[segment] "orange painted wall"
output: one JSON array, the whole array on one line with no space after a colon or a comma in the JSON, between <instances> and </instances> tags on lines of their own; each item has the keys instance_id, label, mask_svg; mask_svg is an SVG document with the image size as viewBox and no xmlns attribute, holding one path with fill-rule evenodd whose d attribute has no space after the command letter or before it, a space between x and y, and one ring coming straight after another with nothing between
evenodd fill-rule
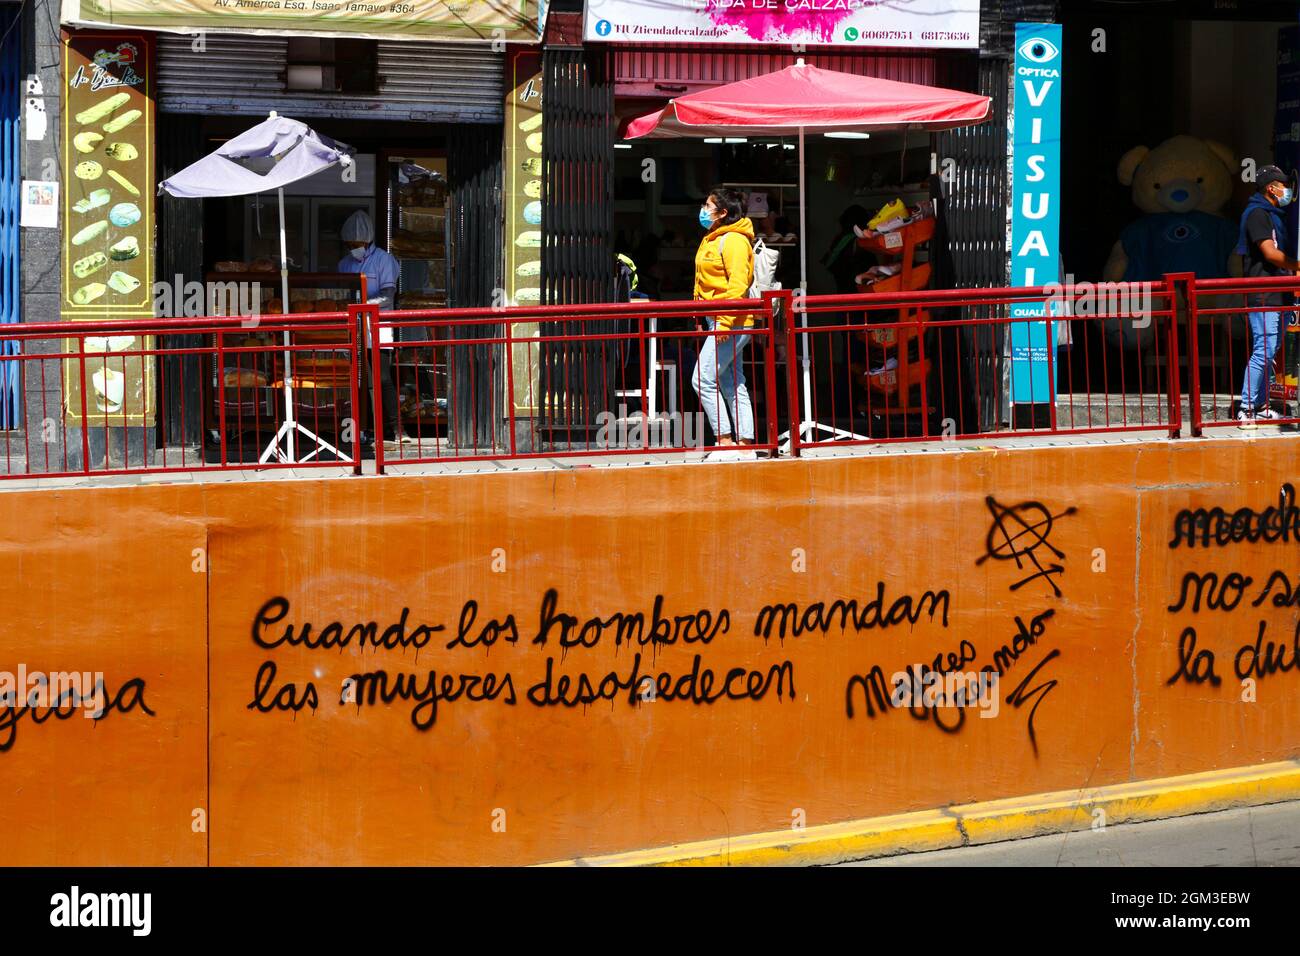
<instances>
[{"instance_id":1,"label":"orange painted wall","mask_svg":"<svg viewBox=\"0 0 1300 956\"><path fill-rule=\"evenodd\" d=\"M373 478L0 493L0 520L6 528L0 594L8 611L0 668L103 670L108 687L143 677L149 710L34 724L25 716L0 760L0 862L11 864L376 864L529 863L789 827L800 810L807 825L955 803L1285 759L1300 752L1300 666L1256 679L1254 702L1244 702L1232 659L1262 622L1290 659L1297 609L1252 603L1275 567L1297 582L1296 544L1237 543L1206 550L1169 547L1180 508L1264 506L1275 502L1295 454L1292 440L1204 441L1014 451L466 476ZM732 667L767 671L789 661L794 695L707 703L660 699L540 707L527 698L551 657L557 675L628 675L636 652L607 631L591 648L535 644L543 595L554 587L559 609L580 619L651 610L660 594L667 614L728 611L729 626L706 644L645 647L640 673L686 675L697 652L720 688ZM1043 632L1005 671L996 719L969 710L953 733L901 710L846 716L846 684L878 664L886 675L969 644L977 670L1037 615ZM765 604L875 598L881 581L886 601L948 591L947 612L896 625L761 638L753 625ZM516 701L441 701L431 728L412 725L413 702L339 704L346 677L380 669L394 675L511 674ZM422 649L259 647L253 636L258 609L279 596L290 610L266 640L292 625L365 622L443 625ZM1236 610L1171 611L1185 571L1237 571L1253 578ZM477 626L513 615L519 640L448 649L468 600L478 601ZM1190 624L1214 656L1219 685L1177 679L1179 634ZM257 671L269 660L277 669L267 700L288 683L317 699L297 712L253 708ZM1032 530L1046 513L1055 516L1045 542Z\"/></svg>"}]
</instances>

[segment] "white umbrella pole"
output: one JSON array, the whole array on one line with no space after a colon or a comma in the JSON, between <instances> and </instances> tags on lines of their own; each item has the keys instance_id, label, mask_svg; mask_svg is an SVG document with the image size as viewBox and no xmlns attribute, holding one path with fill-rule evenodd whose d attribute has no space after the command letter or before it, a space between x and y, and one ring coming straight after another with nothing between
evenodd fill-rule
<instances>
[{"instance_id":1,"label":"white umbrella pole","mask_svg":"<svg viewBox=\"0 0 1300 956\"><path fill-rule=\"evenodd\" d=\"M799 430L800 437L811 441L819 432L825 432L835 439L867 440L866 436L815 421L813 417L810 341L808 329L808 312L803 308L807 290L807 216L808 198L806 194L805 128L800 126L798 136L798 182L800 203L799 222L800 285L797 306L800 313L803 399L802 420ZM780 447L782 453L788 452L792 441L793 423L790 431L783 434L784 442Z\"/></svg>"},{"instance_id":2,"label":"white umbrella pole","mask_svg":"<svg viewBox=\"0 0 1300 956\"><path fill-rule=\"evenodd\" d=\"M295 461L295 425L293 400L291 354L290 347L290 333L287 328L283 332L284 358L284 392L286 408L286 425L287 459L290 464ZM279 214L279 239L281 262L281 293L282 313L287 316L290 312L286 234L286 221L283 191L281 186L277 191Z\"/></svg>"},{"instance_id":3,"label":"white umbrella pole","mask_svg":"<svg viewBox=\"0 0 1300 956\"><path fill-rule=\"evenodd\" d=\"M801 126L799 130L798 148L800 217L799 242L800 266L800 295L798 304L800 312L802 364L804 396L802 429L812 428L812 403L810 369L809 336L807 329L807 312L803 310L803 300L807 293L807 213L808 199L806 192L805 129Z\"/></svg>"}]
</instances>

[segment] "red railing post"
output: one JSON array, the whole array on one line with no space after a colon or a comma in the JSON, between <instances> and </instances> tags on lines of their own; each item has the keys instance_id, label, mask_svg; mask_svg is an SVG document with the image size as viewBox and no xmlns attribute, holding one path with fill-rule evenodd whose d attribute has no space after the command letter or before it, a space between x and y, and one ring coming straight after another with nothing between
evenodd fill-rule
<instances>
[{"instance_id":1,"label":"red railing post","mask_svg":"<svg viewBox=\"0 0 1300 956\"><path fill-rule=\"evenodd\" d=\"M782 290L778 293L782 301L782 316L785 327L787 379L790 455L797 458L800 454L801 429L802 425L800 407L799 366L798 368L799 355L795 330L794 299L793 290Z\"/></svg>"},{"instance_id":2,"label":"red railing post","mask_svg":"<svg viewBox=\"0 0 1300 956\"><path fill-rule=\"evenodd\" d=\"M1189 301L1196 292L1195 279L1190 272L1165 275L1165 292L1169 297L1169 329L1165 349L1169 354L1169 379L1164 383L1169 395L1169 438L1178 438L1183 432L1183 378L1179 363L1182 358L1178 344L1178 283L1183 282ZM1191 369L1186 370L1191 376Z\"/></svg>"},{"instance_id":3,"label":"red railing post","mask_svg":"<svg viewBox=\"0 0 1300 956\"><path fill-rule=\"evenodd\" d=\"M1199 356L1199 313L1198 292L1194 273L1186 273L1168 277L1172 279L1186 278L1185 292L1187 304L1188 327L1187 332L1187 369L1190 430L1192 436L1200 437L1202 433L1202 407ZM1175 326L1177 321L1176 301L1171 293L1171 310L1175 313L1171 318L1171 326ZM1181 395L1178 403L1181 414Z\"/></svg>"},{"instance_id":4,"label":"red railing post","mask_svg":"<svg viewBox=\"0 0 1300 956\"><path fill-rule=\"evenodd\" d=\"M926 371L925 330L921 317L924 313L923 309L912 307L911 311L914 326L917 332L918 362L923 373L920 380L921 399L922 438L929 438L929 426L928 385L929 375ZM904 391L901 400L905 407L908 403L908 396L910 386ZM900 328L899 341L899 348L900 354L906 347L903 343ZM905 356L901 356L899 360L901 364Z\"/></svg>"},{"instance_id":5,"label":"red railing post","mask_svg":"<svg viewBox=\"0 0 1300 956\"><path fill-rule=\"evenodd\" d=\"M656 370L648 365L647 340L646 323L644 314L638 314L636 318L637 326L637 344L639 357L640 379L640 405L642 426L642 448L648 448L648 438L651 427L648 393L648 386L651 376L656 376ZM622 354L621 347L616 345L616 352ZM656 348L656 356L660 355Z\"/></svg>"},{"instance_id":6,"label":"red railing post","mask_svg":"<svg viewBox=\"0 0 1300 956\"><path fill-rule=\"evenodd\" d=\"M87 394L87 384L85 354L86 348L85 335L78 336L80 379L81 440L83 456L82 472L89 474L90 470L89 453L90 448L88 435L89 431Z\"/></svg>"},{"instance_id":7,"label":"red railing post","mask_svg":"<svg viewBox=\"0 0 1300 956\"><path fill-rule=\"evenodd\" d=\"M369 358L371 371L369 385L370 396L362 396L363 403L368 397L372 402L373 412L372 431L377 474L383 474L384 466L384 452L383 417L381 377L381 353L379 335L379 310L375 304L349 305L350 314L354 308L365 323L366 332L369 342Z\"/></svg>"},{"instance_id":8,"label":"red railing post","mask_svg":"<svg viewBox=\"0 0 1300 956\"><path fill-rule=\"evenodd\" d=\"M762 293L764 304L765 324L767 329L764 368L764 389L767 396L767 442L772 448L775 458L778 441L778 431L776 391L776 333L775 326L777 311L774 302L780 295L779 291L767 290Z\"/></svg>"},{"instance_id":9,"label":"red railing post","mask_svg":"<svg viewBox=\"0 0 1300 956\"><path fill-rule=\"evenodd\" d=\"M227 425L224 364L225 360L224 349L224 332L218 331L216 335L216 373L218 397L219 443L220 467L228 463ZM254 408L261 402L260 394L254 391ZM201 413L200 421L202 425L203 414ZM206 391L201 387L201 395Z\"/></svg>"},{"instance_id":10,"label":"red railing post","mask_svg":"<svg viewBox=\"0 0 1300 956\"><path fill-rule=\"evenodd\" d=\"M503 326L505 341L505 360L507 379L506 412L506 422L511 457L517 453L515 386L513 363L515 339L513 333L513 321L508 313L503 320ZM455 392L449 377L449 391ZM448 430L452 427L448 416ZM529 348L525 340L525 349ZM451 405L449 400L449 410Z\"/></svg>"},{"instance_id":11,"label":"red railing post","mask_svg":"<svg viewBox=\"0 0 1300 956\"><path fill-rule=\"evenodd\" d=\"M1058 427L1058 405L1056 357L1057 344L1056 337L1056 318L1051 307L1051 298L1046 298L1044 302L1045 326L1045 347L1047 355L1048 394L1048 417L1049 431L1056 434ZM1068 296L1061 299L1062 303L1070 302L1071 310L1073 305Z\"/></svg>"},{"instance_id":12,"label":"red railing post","mask_svg":"<svg viewBox=\"0 0 1300 956\"><path fill-rule=\"evenodd\" d=\"M352 430L352 455L354 464L353 471L355 475L362 475L360 403L359 377L361 362L365 360L359 335L359 322L357 314L358 306L354 304L348 304L349 340L350 344L349 355L350 406L353 425Z\"/></svg>"}]
</instances>

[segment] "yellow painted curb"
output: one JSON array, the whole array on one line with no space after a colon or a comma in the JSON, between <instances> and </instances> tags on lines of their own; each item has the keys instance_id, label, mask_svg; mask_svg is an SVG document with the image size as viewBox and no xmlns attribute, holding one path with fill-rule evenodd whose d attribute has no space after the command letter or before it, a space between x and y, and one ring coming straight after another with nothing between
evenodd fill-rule
<instances>
[{"instance_id":1,"label":"yellow painted curb","mask_svg":"<svg viewBox=\"0 0 1300 956\"><path fill-rule=\"evenodd\" d=\"M729 866L818 865L996 842L1089 828L1097 821L1108 826L1300 799L1300 760L1282 762L1079 790L1040 794L835 824L709 840L645 850L552 863L546 866Z\"/></svg>"}]
</instances>

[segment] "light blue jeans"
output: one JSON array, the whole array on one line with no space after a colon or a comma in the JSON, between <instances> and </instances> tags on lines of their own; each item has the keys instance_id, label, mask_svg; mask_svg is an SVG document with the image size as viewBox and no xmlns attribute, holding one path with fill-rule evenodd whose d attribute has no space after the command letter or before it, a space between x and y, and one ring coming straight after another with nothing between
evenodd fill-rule
<instances>
[{"instance_id":1,"label":"light blue jeans","mask_svg":"<svg viewBox=\"0 0 1300 956\"><path fill-rule=\"evenodd\" d=\"M734 415L735 437L749 442L754 439L754 424L752 404L745 383L743 364L743 351L753 337L748 334L709 335L701 350L692 378L692 383L716 437L732 437Z\"/></svg>"},{"instance_id":2,"label":"light blue jeans","mask_svg":"<svg viewBox=\"0 0 1300 956\"><path fill-rule=\"evenodd\" d=\"M1269 387L1272 377L1273 361L1280 342L1281 311L1253 311L1248 313L1252 342L1252 349L1245 371L1241 403L1242 411L1258 411L1269 406Z\"/></svg>"}]
</instances>

